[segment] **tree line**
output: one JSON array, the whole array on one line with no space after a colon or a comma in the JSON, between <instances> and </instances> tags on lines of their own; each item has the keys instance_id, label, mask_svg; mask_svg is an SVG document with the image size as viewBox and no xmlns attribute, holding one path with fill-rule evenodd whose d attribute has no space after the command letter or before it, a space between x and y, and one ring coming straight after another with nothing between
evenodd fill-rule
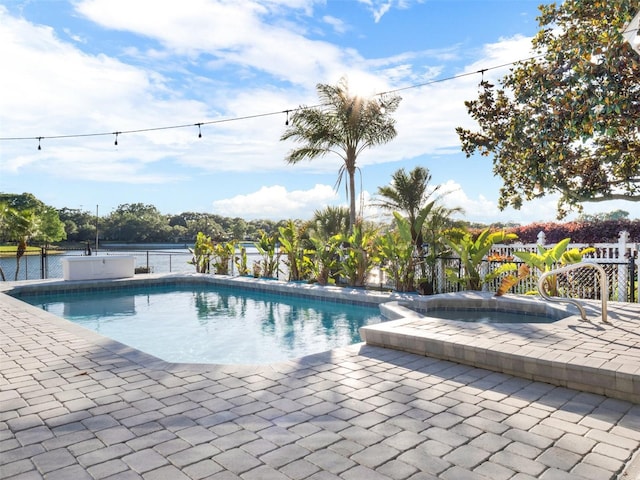
<instances>
[{"instance_id":1,"label":"tree line","mask_svg":"<svg viewBox=\"0 0 640 480\"><path fill-rule=\"evenodd\" d=\"M185 212L177 214L163 214L155 206L141 203L122 204L109 213L98 217L94 212L80 209L64 208L56 209L47 205L30 193L14 194L0 192L0 242L5 243L17 242L20 237L27 236L32 243L45 246L54 243L66 242L71 244L78 243L95 242L96 232L100 241L108 241L128 243L166 243L193 244L199 231L217 241L258 239L260 232L272 233L286 221L258 220L247 220L200 212Z\"/></svg>"},{"instance_id":2,"label":"tree line","mask_svg":"<svg viewBox=\"0 0 640 480\"><path fill-rule=\"evenodd\" d=\"M185 212L177 214L163 214L153 205L138 203L120 205L108 214L98 217L91 211L67 208L56 209L45 204L30 193L16 194L0 193L0 244L18 243L21 236L26 236L32 244L43 246L65 242L69 244L83 244L95 242L97 228L99 241L130 243L158 243L193 244L199 232L218 242L233 240L244 241L258 241L264 233L270 235L285 227L290 219L283 219L276 221L266 219L252 220L200 212ZM520 240L526 243L534 243L539 231L545 231L550 242L568 236L581 243L615 242L620 231L627 230L634 242L640 240L640 221L628 219L628 212L621 210L593 215L582 215L576 221L560 223L533 223L524 226L512 223L485 224L451 219L452 215L460 209L448 210L441 206L434 210L430 223L424 224L433 230L438 221L448 227L455 226L478 232L488 227L494 230L503 230L517 233ZM415 186L427 185L430 178L426 170L419 167L407 174L402 170L397 171L390 185L379 188L379 198L378 205L390 211L396 210L405 212L410 222L414 225L418 210L426 205L421 195L414 206L405 200L417 191L425 195L424 190ZM334 210L339 207L329 207L329 211L321 210L315 212L311 220L295 220L299 223L318 220L331 215L339 217ZM12 210L16 212L12 217L6 213Z\"/></svg>"}]
</instances>

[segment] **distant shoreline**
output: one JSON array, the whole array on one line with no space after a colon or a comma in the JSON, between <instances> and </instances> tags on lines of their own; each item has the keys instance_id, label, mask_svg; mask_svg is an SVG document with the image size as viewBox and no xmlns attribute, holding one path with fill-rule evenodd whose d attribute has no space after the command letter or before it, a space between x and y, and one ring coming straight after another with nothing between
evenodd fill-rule
<instances>
[{"instance_id":1,"label":"distant shoreline","mask_svg":"<svg viewBox=\"0 0 640 480\"><path fill-rule=\"evenodd\" d=\"M137 243L115 242L100 242L99 248L109 249L110 248L135 249L187 249L193 246L185 243Z\"/></svg>"}]
</instances>

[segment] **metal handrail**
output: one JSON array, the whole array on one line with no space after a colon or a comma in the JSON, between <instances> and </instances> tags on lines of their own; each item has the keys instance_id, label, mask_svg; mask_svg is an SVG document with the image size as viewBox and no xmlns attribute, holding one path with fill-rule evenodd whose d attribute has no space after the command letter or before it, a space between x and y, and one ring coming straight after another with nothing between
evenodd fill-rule
<instances>
[{"instance_id":1,"label":"metal handrail","mask_svg":"<svg viewBox=\"0 0 640 480\"><path fill-rule=\"evenodd\" d=\"M587 320L585 308L578 301L572 298L568 298L552 297L545 292L543 286L544 280L549 276L574 270L584 267L593 268L597 270L600 274L600 287L601 305L602 321L608 324L607 310L608 282L606 272L603 267L596 263L590 262L579 262L581 263L571 264L543 273L538 280L538 289L541 296L551 302L565 302L570 303L576 306L580 312L583 321Z\"/></svg>"}]
</instances>

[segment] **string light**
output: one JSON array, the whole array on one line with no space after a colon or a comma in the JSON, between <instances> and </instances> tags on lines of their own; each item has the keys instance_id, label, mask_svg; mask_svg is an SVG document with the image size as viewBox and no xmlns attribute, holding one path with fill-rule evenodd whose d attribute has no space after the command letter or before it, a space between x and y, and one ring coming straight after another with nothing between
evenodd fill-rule
<instances>
[{"instance_id":1,"label":"string light","mask_svg":"<svg viewBox=\"0 0 640 480\"><path fill-rule=\"evenodd\" d=\"M284 112L286 115L285 125L289 126L289 113L300 110L324 106L324 104L321 104L308 107L301 107L273 112L250 115L188 124L175 125L109 132L57 135L34 137L0 137L0 141L29 140L38 139L40 151L40 141L44 139L57 139L80 138L115 135L115 140L114 144L118 146L118 136L125 134L141 133L184 128L191 127L197 125L199 129L199 133L198 137L201 138L201 126L246 120L276 115L280 115ZM483 69L425 82L382 92L377 93L373 96L382 96L439 83L445 82L480 73L501 68L544 56L538 55L536 56L527 58Z\"/></svg>"},{"instance_id":2,"label":"string light","mask_svg":"<svg viewBox=\"0 0 640 480\"><path fill-rule=\"evenodd\" d=\"M481 73L481 85L484 81L484 71L485 73L486 69L481 69L482 70L479 70L480 75Z\"/></svg>"}]
</instances>

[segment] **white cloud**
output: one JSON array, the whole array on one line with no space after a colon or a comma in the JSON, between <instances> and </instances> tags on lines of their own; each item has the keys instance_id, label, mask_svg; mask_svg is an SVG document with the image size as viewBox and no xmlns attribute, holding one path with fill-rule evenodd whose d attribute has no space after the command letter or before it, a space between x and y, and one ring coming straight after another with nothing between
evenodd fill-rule
<instances>
[{"instance_id":1,"label":"white cloud","mask_svg":"<svg viewBox=\"0 0 640 480\"><path fill-rule=\"evenodd\" d=\"M349 28L342 20L333 16L325 15L322 19L325 23L331 26L336 33L342 33L346 32Z\"/></svg>"},{"instance_id":2,"label":"white cloud","mask_svg":"<svg viewBox=\"0 0 640 480\"><path fill-rule=\"evenodd\" d=\"M284 187L279 185L261 187L258 191L251 193L213 202L213 212L222 215L232 217L241 217L247 219L272 219L276 220L287 219L311 219L315 210L320 210L329 205L333 205L340 201L338 195L331 186L317 184L313 189L305 191L301 190L289 191Z\"/></svg>"},{"instance_id":3,"label":"white cloud","mask_svg":"<svg viewBox=\"0 0 640 480\"><path fill-rule=\"evenodd\" d=\"M378 0L359 0L359 2L366 5L373 15L375 23L378 23L385 13L389 11L392 5L392 0L386 0L382 1Z\"/></svg>"},{"instance_id":4,"label":"white cloud","mask_svg":"<svg viewBox=\"0 0 640 480\"><path fill-rule=\"evenodd\" d=\"M468 196L460 184L451 180L441 185L442 203L449 208L462 208L465 212L456 217L473 222L488 223L499 222L513 222L523 224L542 221L551 221L556 215L557 196L549 196L529 202L525 202L520 210L510 208L500 211L497 204L497 199L491 199L481 194L473 198Z\"/></svg>"},{"instance_id":5,"label":"white cloud","mask_svg":"<svg viewBox=\"0 0 640 480\"><path fill-rule=\"evenodd\" d=\"M269 219L273 220L292 219L310 219L315 211L330 205L348 207L347 200L330 186L317 184L310 190L289 190L282 185L265 186L254 192L213 202L213 213L231 217L239 217L247 219ZM443 184L440 191L442 203L449 208L462 208L465 212L453 216L468 221L488 224L496 222L513 222L525 225L534 222L555 220L557 196L549 197L525 203L521 210L507 209L500 211L497 206L497 200L489 198L482 194L470 198L459 184L452 180ZM377 222L392 222L390 213L372 205L373 197L368 191L364 191L357 197L357 209L366 220Z\"/></svg>"},{"instance_id":6,"label":"white cloud","mask_svg":"<svg viewBox=\"0 0 640 480\"><path fill-rule=\"evenodd\" d=\"M308 11L309 3L291 2L286 5L273 2L193 0L185 4L169 0L160 1L156 0L87 0L77 4L77 10L92 21L111 29L128 31L154 39L174 54L195 57L202 54L214 57L216 66L228 65L270 74L277 78L302 85L308 85L312 82L333 80L332 66L363 62L353 50L343 50L332 44L307 38L304 29L289 22L277 22L273 18L280 18L277 14L284 7Z\"/></svg>"}]
</instances>

